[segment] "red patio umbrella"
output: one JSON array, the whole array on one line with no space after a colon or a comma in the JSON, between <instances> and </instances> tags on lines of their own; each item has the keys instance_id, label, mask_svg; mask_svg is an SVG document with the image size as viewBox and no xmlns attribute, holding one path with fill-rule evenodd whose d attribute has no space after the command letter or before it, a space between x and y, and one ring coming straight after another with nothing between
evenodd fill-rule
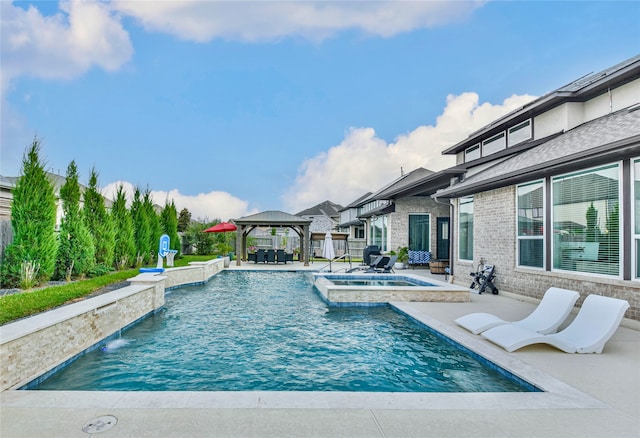
<instances>
[{"instance_id":1,"label":"red patio umbrella","mask_svg":"<svg viewBox=\"0 0 640 438\"><path fill-rule=\"evenodd\" d=\"M237 227L233 224L228 222L221 222L207 229L203 230L203 232L216 232L214 233L225 232L236 231Z\"/></svg>"}]
</instances>

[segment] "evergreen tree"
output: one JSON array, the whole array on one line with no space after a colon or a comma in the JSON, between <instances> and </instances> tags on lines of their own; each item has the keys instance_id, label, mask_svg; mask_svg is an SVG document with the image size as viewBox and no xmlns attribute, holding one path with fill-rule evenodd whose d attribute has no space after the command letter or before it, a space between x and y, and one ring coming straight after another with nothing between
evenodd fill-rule
<instances>
[{"instance_id":1,"label":"evergreen tree","mask_svg":"<svg viewBox=\"0 0 640 438\"><path fill-rule=\"evenodd\" d=\"M162 232L170 237L170 249L176 250L180 251L180 238L178 234L178 223L177 210L173 201L173 199L170 204L167 198L164 208L161 213L161 218Z\"/></svg>"},{"instance_id":2,"label":"evergreen tree","mask_svg":"<svg viewBox=\"0 0 640 438\"><path fill-rule=\"evenodd\" d=\"M183 208L179 214L177 230L179 232L183 232L183 233L187 231L190 223L191 221L191 214L188 209L184 208Z\"/></svg>"},{"instance_id":3,"label":"evergreen tree","mask_svg":"<svg viewBox=\"0 0 640 438\"><path fill-rule=\"evenodd\" d=\"M96 263L105 268L109 269L113 266L115 245L115 231L112 219L105 207L104 198L99 190L98 183L98 174L95 168L92 168L87 189L84 194L84 200L83 213L86 225L93 239L95 250Z\"/></svg>"},{"instance_id":4,"label":"evergreen tree","mask_svg":"<svg viewBox=\"0 0 640 438\"><path fill-rule=\"evenodd\" d=\"M133 224L136 251L137 255L136 262L136 266L140 266L148 263L151 252L150 241L151 232L147 216L144 211L140 188L136 187L131 207L131 216Z\"/></svg>"},{"instance_id":5,"label":"evergreen tree","mask_svg":"<svg viewBox=\"0 0 640 438\"><path fill-rule=\"evenodd\" d=\"M54 189L48 178L45 168L45 164L40 160L40 143L39 139L35 139L23 157L21 176L14 187L11 213L11 221L13 232L13 242L7 247L2 265L2 283L7 286L28 288L48 281L54 272L57 248L57 237L55 233L56 215L56 202Z\"/></svg>"},{"instance_id":6,"label":"evergreen tree","mask_svg":"<svg viewBox=\"0 0 640 438\"><path fill-rule=\"evenodd\" d=\"M149 245L150 251L149 256L151 260L156 260L159 247L159 240L162 234L162 228L160 220L156 212L151 195L151 190L147 188L143 196L143 211L149 225Z\"/></svg>"},{"instance_id":7,"label":"evergreen tree","mask_svg":"<svg viewBox=\"0 0 640 438\"><path fill-rule=\"evenodd\" d=\"M114 261L116 270L122 270L133 265L136 253L135 237L131 215L126 206L126 198L123 186L121 185L117 188L116 197L113 203L111 211L111 215L114 227L116 231L115 237L114 254Z\"/></svg>"},{"instance_id":8,"label":"evergreen tree","mask_svg":"<svg viewBox=\"0 0 640 438\"><path fill-rule=\"evenodd\" d=\"M56 278L70 280L73 275L82 277L90 272L95 267L95 250L92 237L84 221L80 206L81 193L77 168L75 161L71 161L67 169L65 184L60 188L60 198L62 202L64 216L63 217L60 229L58 253L56 264Z\"/></svg>"}]
</instances>

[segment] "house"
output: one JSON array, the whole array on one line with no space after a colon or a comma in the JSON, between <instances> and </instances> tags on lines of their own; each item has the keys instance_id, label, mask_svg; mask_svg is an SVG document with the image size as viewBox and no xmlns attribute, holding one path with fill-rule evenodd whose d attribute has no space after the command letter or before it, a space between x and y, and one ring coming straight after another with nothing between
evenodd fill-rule
<instances>
[{"instance_id":1,"label":"house","mask_svg":"<svg viewBox=\"0 0 640 438\"><path fill-rule=\"evenodd\" d=\"M295 214L295 215L312 221L310 229L311 232L326 232L334 230L338 224L340 216L339 212L343 207L328 200L321 203Z\"/></svg>"},{"instance_id":2,"label":"house","mask_svg":"<svg viewBox=\"0 0 640 438\"><path fill-rule=\"evenodd\" d=\"M382 252L394 251L401 247L407 247L411 250L431 253L432 258L448 259L449 249L449 203L440 203L429 196L449 184L450 175L444 172L435 172L423 168L419 168L407 173L403 173L400 177L373 193L362 197L350 204L351 208L357 208L357 219L365 223L367 245L377 245Z\"/></svg>"},{"instance_id":3,"label":"house","mask_svg":"<svg viewBox=\"0 0 640 438\"><path fill-rule=\"evenodd\" d=\"M590 294L599 294L626 299L631 305L625 316L640 320L640 55L600 72L588 75L543 96L489 124L442 153L455 155L457 165L445 171L453 178L452 184L435 192L433 199L451 204L451 266L455 283L468 284L470 275L481 261L495 264L498 276L496 282L500 290L540 299L549 286L578 290L583 298Z\"/></svg>"}]
</instances>

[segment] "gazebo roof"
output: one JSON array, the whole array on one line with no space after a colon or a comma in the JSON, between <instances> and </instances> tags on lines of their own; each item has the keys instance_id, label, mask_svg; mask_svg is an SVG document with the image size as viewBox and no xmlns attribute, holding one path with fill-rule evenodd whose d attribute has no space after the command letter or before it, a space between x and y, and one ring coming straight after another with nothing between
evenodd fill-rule
<instances>
[{"instance_id":1,"label":"gazebo roof","mask_svg":"<svg viewBox=\"0 0 640 438\"><path fill-rule=\"evenodd\" d=\"M302 226L311 224L312 220L306 219L280 211L266 211L232 220L237 225L245 226L249 225L274 227L291 226Z\"/></svg>"}]
</instances>

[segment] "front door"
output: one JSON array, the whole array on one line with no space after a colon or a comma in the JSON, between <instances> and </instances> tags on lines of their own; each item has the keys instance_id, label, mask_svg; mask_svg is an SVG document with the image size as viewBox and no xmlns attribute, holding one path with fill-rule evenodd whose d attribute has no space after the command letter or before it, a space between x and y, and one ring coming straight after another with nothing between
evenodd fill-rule
<instances>
[{"instance_id":1,"label":"front door","mask_svg":"<svg viewBox=\"0 0 640 438\"><path fill-rule=\"evenodd\" d=\"M436 257L438 259L449 260L449 247L450 243L449 232L449 217L437 217L437 234Z\"/></svg>"}]
</instances>

